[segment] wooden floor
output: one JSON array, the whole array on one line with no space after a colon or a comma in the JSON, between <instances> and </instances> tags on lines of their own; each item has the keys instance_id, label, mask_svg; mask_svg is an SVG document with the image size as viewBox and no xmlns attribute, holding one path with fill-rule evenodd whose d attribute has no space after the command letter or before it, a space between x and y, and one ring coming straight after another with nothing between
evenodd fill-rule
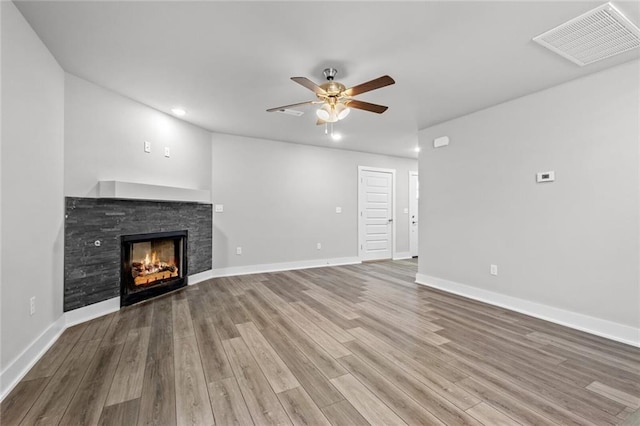
<instances>
[{"instance_id":1,"label":"wooden floor","mask_svg":"<svg viewBox=\"0 0 640 426\"><path fill-rule=\"evenodd\" d=\"M3 402L1 424L119 425L266 424L351 425L369 424L526 425L569 424L579 425L640 424L640 350L516 313L415 285L416 261L397 261L215 279L68 329Z\"/></svg>"}]
</instances>

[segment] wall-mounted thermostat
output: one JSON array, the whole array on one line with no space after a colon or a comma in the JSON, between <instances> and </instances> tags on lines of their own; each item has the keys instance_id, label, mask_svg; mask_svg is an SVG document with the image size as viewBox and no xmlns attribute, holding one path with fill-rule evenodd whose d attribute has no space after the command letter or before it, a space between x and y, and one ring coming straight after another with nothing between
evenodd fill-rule
<instances>
[{"instance_id":1,"label":"wall-mounted thermostat","mask_svg":"<svg viewBox=\"0 0 640 426\"><path fill-rule=\"evenodd\" d=\"M536 176L537 180L538 183L543 182L553 182L555 179L555 172L553 171L549 171L545 172L538 172Z\"/></svg>"}]
</instances>

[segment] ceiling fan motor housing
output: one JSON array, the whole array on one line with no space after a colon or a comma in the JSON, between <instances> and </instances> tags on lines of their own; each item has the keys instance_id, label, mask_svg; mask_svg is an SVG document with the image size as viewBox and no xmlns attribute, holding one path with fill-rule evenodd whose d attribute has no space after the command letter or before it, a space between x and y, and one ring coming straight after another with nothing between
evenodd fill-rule
<instances>
[{"instance_id":1,"label":"ceiling fan motor housing","mask_svg":"<svg viewBox=\"0 0 640 426\"><path fill-rule=\"evenodd\" d=\"M332 97L336 97L347 88L344 85L338 82L331 80L325 83L324 83L319 86L327 93L325 94L320 94L317 96L321 99L323 99Z\"/></svg>"}]
</instances>

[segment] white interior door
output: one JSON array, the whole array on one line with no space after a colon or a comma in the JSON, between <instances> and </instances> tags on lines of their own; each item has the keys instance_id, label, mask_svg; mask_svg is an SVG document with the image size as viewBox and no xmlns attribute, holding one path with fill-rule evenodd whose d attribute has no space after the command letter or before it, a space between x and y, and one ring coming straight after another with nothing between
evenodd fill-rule
<instances>
[{"instance_id":1,"label":"white interior door","mask_svg":"<svg viewBox=\"0 0 640 426\"><path fill-rule=\"evenodd\" d=\"M389 259L393 257L393 180L394 172L371 169L361 168L359 175L359 207L360 219L359 223L360 235L360 260L370 260Z\"/></svg>"},{"instance_id":2,"label":"white interior door","mask_svg":"<svg viewBox=\"0 0 640 426\"><path fill-rule=\"evenodd\" d=\"M409 172L409 212L410 254L413 258L418 256L418 223L419 185L418 172Z\"/></svg>"}]
</instances>

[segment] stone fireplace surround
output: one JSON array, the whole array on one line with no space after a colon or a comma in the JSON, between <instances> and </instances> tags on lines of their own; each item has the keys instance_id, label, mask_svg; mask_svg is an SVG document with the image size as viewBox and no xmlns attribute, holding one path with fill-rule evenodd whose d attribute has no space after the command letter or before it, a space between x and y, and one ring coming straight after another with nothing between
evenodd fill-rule
<instances>
[{"instance_id":1,"label":"stone fireplace surround","mask_svg":"<svg viewBox=\"0 0 640 426\"><path fill-rule=\"evenodd\" d=\"M65 197L64 282L64 311L66 312L120 296L121 236L135 234L187 230L189 235L188 256L188 269L190 275L210 270L212 266L212 204L178 201L154 201L130 199Z\"/></svg>"}]
</instances>

